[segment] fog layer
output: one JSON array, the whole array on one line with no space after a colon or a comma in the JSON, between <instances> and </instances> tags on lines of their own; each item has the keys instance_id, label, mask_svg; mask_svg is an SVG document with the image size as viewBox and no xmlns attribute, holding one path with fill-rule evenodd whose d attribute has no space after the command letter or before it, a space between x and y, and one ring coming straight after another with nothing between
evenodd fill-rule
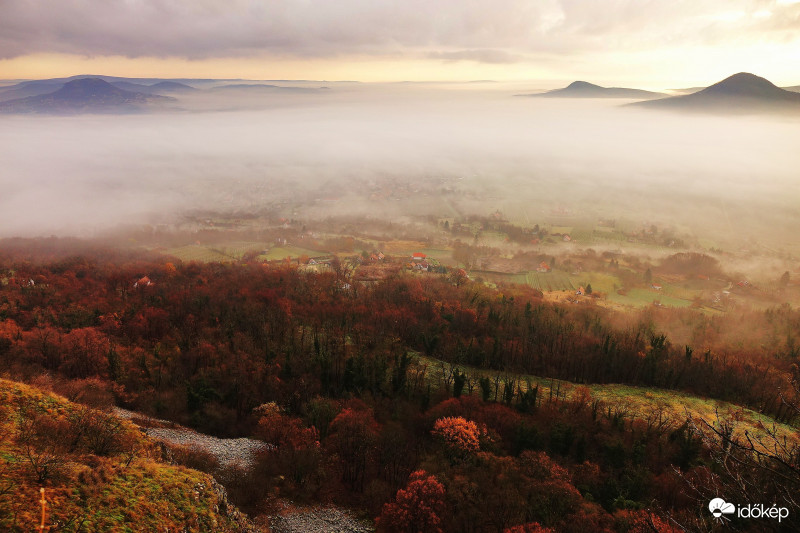
<instances>
[{"instance_id":1,"label":"fog layer","mask_svg":"<svg viewBox=\"0 0 800 533\"><path fill-rule=\"evenodd\" d=\"M119 224L169 222L192 210L252 212L280 208L293 215L316 219L341 213L388 217L485 213L499 209L513 220L535 222L553 211L672 224L699 232L756 238L765 232L780 239L800 231L800 182L797 171L800 166L800 119L750 116L722 117L674 115L620 107L620 101L514 98L517 89L490 84L430 86L414 84L342 85L305 94L225 95L183 101L184 112L151 115L58 117L8 116L0 118L0 236L92 234ZM380 193L402 187L405 195Z\"/></svg>"}]
</instances>

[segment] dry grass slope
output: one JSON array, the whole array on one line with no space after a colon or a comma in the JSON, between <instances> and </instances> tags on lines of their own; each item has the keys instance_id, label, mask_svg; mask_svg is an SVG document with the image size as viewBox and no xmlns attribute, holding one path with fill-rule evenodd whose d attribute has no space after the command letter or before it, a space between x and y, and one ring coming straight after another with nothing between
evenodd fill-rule
<instances>
[{"instance_id":1,"label":"dry grass slope","mask_svg":"<svg viewBox=\"0 0 800 533\"><path fill-rule=\"evenodd\" d=\"M770 417L731 403L694 396L683 392L617 384L587 385L592 400L599 400L605 409L609 409L625 418L645 420L664 419L677 426L690 419L696 422L703 420L713 425L721 421L730 421L734 426L734 436L742 436L745 431L757 438L765 435L766 431L775 431L780 438L785 438L790 442L800 442L800 432L798 428L776 423ZM456 364L455 369L466 374L473 384L475 394L479 394L478 380L484 376L492 380L499 379L499 388L502 392L504 380L514 380L516 387L525 392L530 387L538 387L538 397L546 401L553 393L570 400L581 386L565 381L475 368ZM441 384L451 369L450 365L416 353L416 362L427 369L426 376L437 384Z\"/></svg>"},{"instance_id":2,"label":"dry grass slope","mask_svg":"<svg viewBox=\"0 0 800 533\"><path fill-rule=\"evenodd\" d=\"M129 422L107 413L71 403L65 399L19 383L0 379L0 530L14 532L32 531L40 524L39 487L45 487L48 503L47 525L53 530L69 532L135 531L190 532L213 531L218 532L255 531L249 521L230 504L223 489L207 474L162 462L159 449Z\"/></svg>"}]
</instances>

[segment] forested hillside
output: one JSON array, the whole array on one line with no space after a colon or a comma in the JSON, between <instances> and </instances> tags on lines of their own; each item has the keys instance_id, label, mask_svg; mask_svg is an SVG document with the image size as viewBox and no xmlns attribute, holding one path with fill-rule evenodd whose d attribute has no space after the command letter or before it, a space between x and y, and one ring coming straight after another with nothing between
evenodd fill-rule
<instances>
[{"instance_id":1,"label":"forested hillside","mask_svg":"<svg viewBox=\"0 0 800 533\"><path fill-rule=\"evenodd\" d=\"M545 302L534 289L515 286L495 288L450 276L419 276L401 272L380 282L358 283L339 270L316 275L259 263L197 264L96 250L76 258L46 252L0 258L0 368L8 378L45 385L79 401L103 401L188 425L219 437L250 436L269 443L252 469L201 464L227 487L234 502L257 517L279 498L345 505L374 520L379 531L676 531L714 528L707 501L720 493L732 499L747 493L792 509L785 531L798 526L800 477L798 462L798 351L795 339L800 312L787 308L712 317L689 309L659 309L623 314L598 307ZM692 396L750 409L714 417L698 411L624 407L618 398L600 394L602 384L626 384L681 398ZM3 446L22 447L22 423L6 412L5 427L15 428ZM749 327L749 343L730 343L730 332ZM762 521L733 519L733 528L759 530ZM27 477L30 487L46 479ZM4 469L17 462L4 456Z\"/></svg>"}]
</instances>

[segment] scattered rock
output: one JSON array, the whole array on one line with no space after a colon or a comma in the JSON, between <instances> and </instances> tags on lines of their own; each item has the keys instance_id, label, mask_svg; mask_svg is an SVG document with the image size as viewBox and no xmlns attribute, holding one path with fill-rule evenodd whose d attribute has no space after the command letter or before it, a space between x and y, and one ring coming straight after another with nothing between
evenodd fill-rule
<instances>
[{"instance_id":1,"label":"scattered rock","mask_svg":"<svg viewBox=\"0 0 800 533\"><path fill-rule=\"evenodd\" d=\"M357 519L345 510L333 507L313 507L290 511L285 514L270 517L270 528L273 533L370 533L374 531L373 525L368 521Z\"/></svg>"},{"instance_id":2,"label":"scattered rock","mask_svg":"<svg viewBox=\"0 0 800 533\"><path fill-rule=\"evenodd\" d=\"M189 428L184 427L161 420L153 419L137 413L116 408L115 413L120 417L129 419L142 426L139 422L144 422L146 426L157 426L141 428L152 439L173 445L186 446L210 453L216 457L222 467L238 466L249 468L254 465L256 456L259 451L269 448L270 445L258 440L245 438L227 439L222 439L197 432Z\"/></svg>"}]
</instances>

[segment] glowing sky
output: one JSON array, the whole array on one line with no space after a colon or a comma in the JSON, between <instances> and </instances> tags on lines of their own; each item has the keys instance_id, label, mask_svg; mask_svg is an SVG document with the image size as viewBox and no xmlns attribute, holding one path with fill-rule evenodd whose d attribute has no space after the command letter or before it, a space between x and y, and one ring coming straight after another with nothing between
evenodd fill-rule
<instances>
[{"instance_id":1,"label":"glowing sky","mask_svg":"<svg viewBox=\"0 0 800 533\"><path fill-rule=\"evenodd\" d=\"M140 77L181 77L387 81L416 80L561 80L584 79L600 83L662 88L707 84L742 70L757 73L780 85L800 84L800 0L257 0L0 0L0 78L43 78L87 73Z\"/></svg>"}]
</instances>

